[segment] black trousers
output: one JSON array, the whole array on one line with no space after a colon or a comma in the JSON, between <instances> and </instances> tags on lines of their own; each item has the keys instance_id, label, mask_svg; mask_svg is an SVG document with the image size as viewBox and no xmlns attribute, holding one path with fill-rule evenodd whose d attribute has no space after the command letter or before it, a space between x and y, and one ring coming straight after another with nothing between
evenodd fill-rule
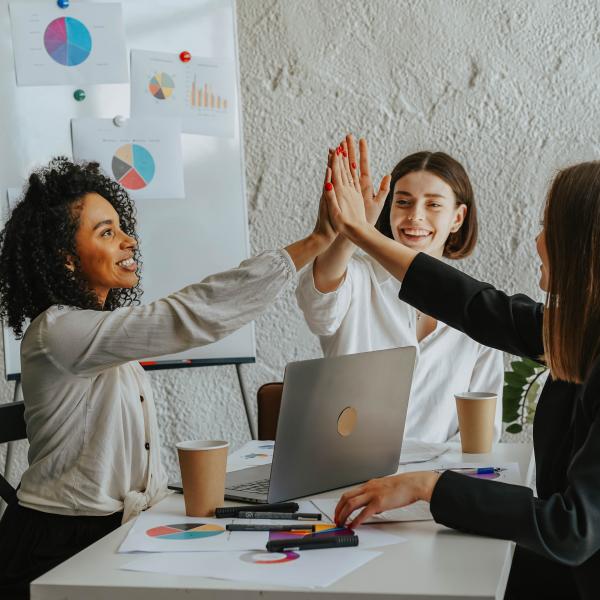
<instances>
[{"instance_id":1,"label":"black trousers","mask_svg":"<svg viewBox=\"0 0 600 600\"><path fill-rule=\"evenodd\" d=\"M30 596L29 587L30 582L106 535L121 525L122 512L106 516L93 517L87 516L69 516L46 513L25 508L17 504L8 506L0 522L0 599L5 600L28 600Z\"/></svg>"}]
</instances>

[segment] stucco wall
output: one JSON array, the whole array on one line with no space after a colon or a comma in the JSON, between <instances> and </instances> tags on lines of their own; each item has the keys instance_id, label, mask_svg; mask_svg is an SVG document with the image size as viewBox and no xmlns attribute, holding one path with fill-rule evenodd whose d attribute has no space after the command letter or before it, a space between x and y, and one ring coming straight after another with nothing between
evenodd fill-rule
<instances>
[{"instance_id":1,"label":"stucco wall","mask_svg":"<svg viewBox=\"0 0 600 600\"><path fill-rule=\"evenodd\" d=\"M537 231L545 189L555 169L574 162L597 157L600 150L598 75L600 68L600 7L596 1L384 0L238 0L238 16L250 228L252 253L281 246L309 232L314 222L327 146L335 144L347 130L370 140L373 170L379 178L407 153L421 149L445 150L464 162L474 184L480 212L480 243L474 255L459 266L476 277L487 279L511 292L519 290L541 298L537 288L538 269L533 240ZM175 441L185 437L226 437L236 447L249 438L233 366L151 374L156 393L166 466L176 475ZM319 347L302 320L291 289L256 323L258 349L257 364L242 367L248 394L253 398L260 383L281 379L285 362L319 355ZM13 482L25 464L25 444L19 444ZM1 383L0 402L12 397L12 384Z\"/></svg>"}]
</instances>

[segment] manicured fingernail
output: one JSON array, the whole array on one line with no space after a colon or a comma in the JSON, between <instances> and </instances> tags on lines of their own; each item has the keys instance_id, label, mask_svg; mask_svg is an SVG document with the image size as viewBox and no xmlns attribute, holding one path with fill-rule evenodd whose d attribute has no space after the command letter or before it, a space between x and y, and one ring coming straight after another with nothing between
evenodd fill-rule
<instances>
[{"instance_id":1,"label":"manicured fingernail","mask_svg":"<svg viewBox=\"0 0 600 600\"><path fill-rule=\"evenodd\" d=\"M331 182L326 182L325 187L325 188L327 191L331 191L333 188L333 186Z\"/></svg>"},{"instance_id":2,"label":"manicured fingernail","mask_svg":"<svg viewBox=\"0 0 600 600\"><path fill-rule=\"evenodd\" d=\"M340 149L338 146L336 149L336 155L339 155L340 153Z\"/></svg>"},{"instance_id":3,"label":"manicured fingernail","mask_svg":"<svg viewBox=\"0 0 600 600\"><path fill-rule=\"evenodd\" d=\"M343 149L342 153L344 157L347 157L348 155L346 151L344 150Z\"/></svg>"},{"instance_id":4,"label":"manicured fingernail","mask_svg":"<svg viewBox=\"0 0 600 600\"><path fill-rule=\"evenodd\" d=\"M352 169L356 169L356 164L357 163L353 162L351 164Z\"/></svg>"}]
</instances>

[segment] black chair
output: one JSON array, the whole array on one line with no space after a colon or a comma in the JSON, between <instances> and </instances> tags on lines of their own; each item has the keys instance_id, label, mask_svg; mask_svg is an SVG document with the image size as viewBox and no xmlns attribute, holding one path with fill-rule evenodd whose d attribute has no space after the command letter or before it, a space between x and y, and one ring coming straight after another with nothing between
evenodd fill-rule
<instances>
[{"instance_id":1,"label":"black chair","mask_svg":"<svg viewBox=\"0 0 600 600\"><path fill-rule=\"evenodd\" d=\"M26 427L24 417L24 402L13 402L4 404L0 404L0 443L5 443L19 440L26 439ZM16 491L0 473L0 496L9 504L13 503L16 498Z\"/></svg>"}]
</instances>

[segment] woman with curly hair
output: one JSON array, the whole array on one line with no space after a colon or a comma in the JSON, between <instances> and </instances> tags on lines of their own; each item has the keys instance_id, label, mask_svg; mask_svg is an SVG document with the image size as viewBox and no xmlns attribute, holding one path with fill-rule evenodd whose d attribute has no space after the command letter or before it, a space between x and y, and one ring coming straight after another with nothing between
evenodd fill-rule
<instances>
[{"instance_id":1,"label":"woman with curly hair","mask_svg":"<svg viewBox=\"0 0 600 600\"><path fill-rule=\"evenodd\" d=\"M139 305L139 257L134 206L124 189L101 173L97 163L74 164L60 157L31 175L24 196L14 209L0 236L0 315L21 339L22 381L29 448L29 464L15 498L0 521L0 597L27 597L29 582L165 497L167 480L161 466L158 430L150 381L138 361L151 356L164 355L215 342L259 316L295 276L296 271L329 246L335 236L322 201L314 232L280 251L266 252L243 262L239 267L210 277L147 305Z\"/></svg>"}]
</instances>

